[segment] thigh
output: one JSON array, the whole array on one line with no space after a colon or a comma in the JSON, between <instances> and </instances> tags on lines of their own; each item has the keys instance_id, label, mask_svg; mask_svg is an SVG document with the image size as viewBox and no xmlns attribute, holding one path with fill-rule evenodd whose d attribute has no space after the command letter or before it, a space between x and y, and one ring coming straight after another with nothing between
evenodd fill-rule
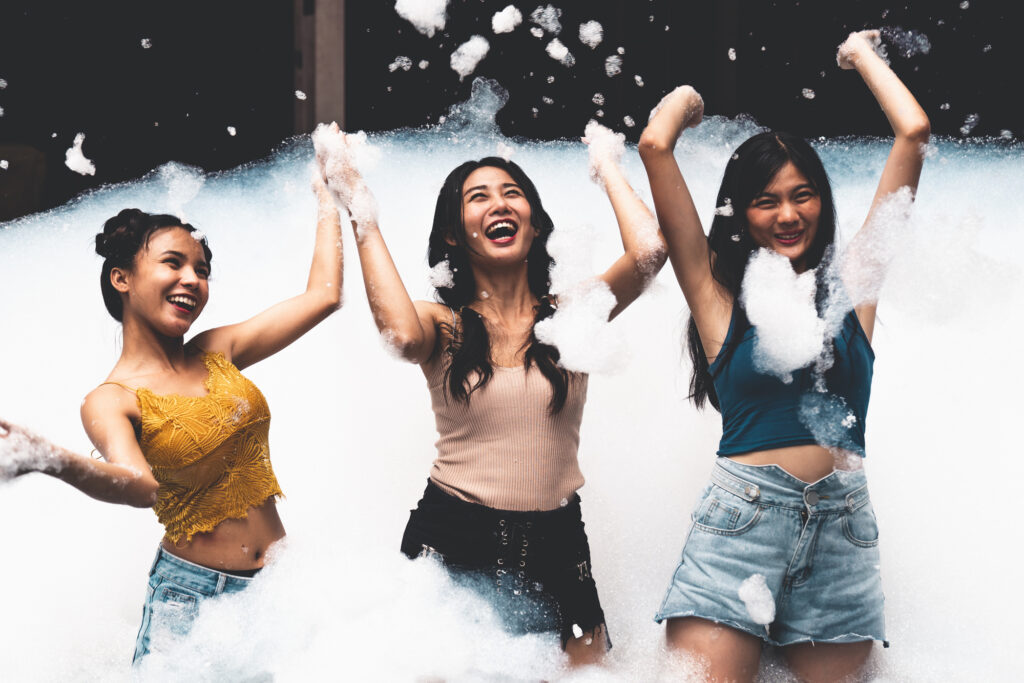
<instances>
[{"instance_id":1,"label":"thigh","mask_svg":"<svg viewBox=\"0 0 1024 683\"><path fill-rule=\"evenodd\" d=\"M688 663L699 667L698 679L710 681L753 681L757 674L762 646L761 639L743 631L711 621L695 617L668 618L666 630L667 644L673 655L682 655L696 660Z\"/></svg>"},{"instance_id":2,"label":"thigh","mask_svg":"<svg viewBox=\"0 0 1024 683\"><path fill-rule=\"evenodd\" d=\"M810 683L858 680L873 647L873 641L862 641L850 643L815 643L807 642L787 646L781 649L789 667L801 680Z\"/></svg>"},{"instance_id":3,"label":"thigh","mask_svg":"<svg viewBox=\"0 0 1024 683\"><path fill-rule=\"evenodd\" d=\"M564 649L569 658L570 666L574 668L600 664L603 660L608 648L609 639L605 625L602 624L578 637L571 637L565 644Z\"/></svg>"}]
</instances>

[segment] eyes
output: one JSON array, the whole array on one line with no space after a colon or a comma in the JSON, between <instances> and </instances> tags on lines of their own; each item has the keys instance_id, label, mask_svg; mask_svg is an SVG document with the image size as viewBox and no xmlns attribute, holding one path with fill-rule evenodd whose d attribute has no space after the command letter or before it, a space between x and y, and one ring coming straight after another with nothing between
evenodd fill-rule
<instances>
[{"instance_id":1,"label":"eyes","mask_svg":"<svg viewBox=\"0 0 1024 683\"><path fill-rule=\"evenodd\" d=\"M161 263L166 265L174 270L178 270L183 267L184 262L181 258L174 256L167 256L161 260ZM208 266L204 264L199 264L192 267L198 277L205 280L209 278L210 270Z\"/></svg>"},{"instance_id":2,"label":"eyes","mask_svg":"<svg viewBox=\"0 0 1024 683\"><path fill-rule=\"evenodd\" d=\"M762 195L755 198L751 204L752 208L767 210L776 208L781 201L773 195ZM804 187L797 190L792 196L791 201L798 204L804 204L818 198L818 194L812 188Z\"/></svg>"},{"instance_id":3,"label":"eyes","mask_svg":"<svg viewBox=\"0 0 1024 683\"><path fill-rule=\"evenodd\" d=\"M524 196L520 188L516 187L505 187L502 194L507 198L520 198ZM482 190L475 190L467 197L467 201L471 202L488 199L490 195L486 192Z\"/></svg>"}]
</instances>

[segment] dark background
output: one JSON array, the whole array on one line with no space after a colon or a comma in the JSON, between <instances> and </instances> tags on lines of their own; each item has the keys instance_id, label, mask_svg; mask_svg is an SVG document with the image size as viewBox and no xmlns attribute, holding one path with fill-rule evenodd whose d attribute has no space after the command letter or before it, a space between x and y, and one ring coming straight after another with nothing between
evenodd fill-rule
<instances>
[{"instance_id":1,"label":"dark background","mask_svg":"<svg viewBox=\"0 0 1024 683\"><path fill-rule=\"evenodd\" d=\"M600 108L603 123L636 141L651 107L674 85L690 82L703 94L709 114L749 114L762 124L807 136L886 135L890 129L858 77L835 67L835 48L851 30L895 25L924 33L932 44L930 54L904 58L889 48L893 67L925 106L937 134L961 138L960 128L969 114L979 114L979 123L967 137L1021 135L1021 3L949 0L896 4L871 0L699 0L565 0L551 3L563 10L561 40L577 59L571 69L550 58L543 49L552 37L533 38L528 14L542 2L515 2L525 20L512 34L494 35L490 18L511 0L450 0L445 32L428 39L395 13L393 0L348 0L346 7L346 111L337 115L348 129L383 130L434 124L452 103L467 99L473 76L495 77L512 95L497 118L504 134L536 139L575 138ZM26 187L8 181L18 169L0 170L0 220L58 205L86 189L137 177L171 159L215 171L263 157L292 135L306 133L295 124L295 30L293 1L185 0L174 2L42 2L4 0L0 12L0 77L8 82L0 92L0 157L18 164L17 150L35 149L34 181ZM492 44L489 54L463 83L449 65L450 53L473 34L483 35ZM64 167L64 154L78 131L86 134L84 153L97 164L97 176L82 176ZM578 24L594 18L604 26L604 40L594 51L578 40ZM604 60L623 46L623 73L610 79L605 73ZM413 60L412 70L390 72L388 66L399 54ZM606 96L603 107L590 101L596 91ZM815 91L814 100L801 95L804 87ZM736 48L737 61L727 59L730 46ZM143 37L153 41L150 50L140 47ZM310 12L315 0L298 0ZM1020 144L1001 137L997 144Z\"/></svg>"}]
</instances>

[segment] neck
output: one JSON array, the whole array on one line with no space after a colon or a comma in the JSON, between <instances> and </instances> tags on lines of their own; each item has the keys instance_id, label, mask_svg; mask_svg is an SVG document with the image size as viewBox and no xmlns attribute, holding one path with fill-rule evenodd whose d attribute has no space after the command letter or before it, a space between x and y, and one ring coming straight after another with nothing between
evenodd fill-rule
<instances>
[{"instance_id":1,"label":"neck","mask_svg":"<svg viewBox=\"0 0 1024 683\"><path fill-rule=\"evenodd\" d=\"M538 301L529 288L526 262L505 270L492 270L484 271L474 268L473 272L476 285L476 293L472 306L483 314L489 314L492 319L502 320L527 316L532 319Z\"/></svg>"},{"instance_id":2,"label":"neck","mask_svg":"<svg viewBox=\"0 0 1024 683\"><path fill-rule=\"evenodd\" d=\"M148 324L134 317L126 316L123 322L123 346L119 362L133 368L176 371L185 366L185 352L183 337L168 337L160 334Z\"/></svg>"}]
</instances>

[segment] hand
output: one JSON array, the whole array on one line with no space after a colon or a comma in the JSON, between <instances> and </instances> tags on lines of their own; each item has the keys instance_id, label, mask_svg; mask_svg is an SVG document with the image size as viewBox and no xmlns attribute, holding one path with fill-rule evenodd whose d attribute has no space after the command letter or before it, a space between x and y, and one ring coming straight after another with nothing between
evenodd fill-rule
<instances>
[{"instance_id":1,"label":"hand","mask_svg":"<svg viewBox=\"0 0 1024 683\"><path fill-rule=\"evenodd\" d=\"M336 122L332 122L329 126L319 125L312 135L319 168L326 185L338 198L348 210L353 197L365 186L355 163L354 148L366 140L342 132Z\"/></svg>"},{"instance_id":2,"label":"hand","mask_svg":"<svg viewBox=\"0 0 1024 683\"><path fill-rule=\"evenodd\" d=\"M641 147L650 146L672 149L684 129L697 126L703 118L704 104L702 99L695 89L688 85L683 85L668 93L651 112L648 125L641 138Z\"/></svg>"},{"instance_id":3,"label":"hand","mask_svg":"<svg viewBox=\"0 0 1024 683\"><path fill-rule=\"evenodd\" d=\"M50 468L55 464L57 457L56 448L43 438L24 428L0 419L0 481L13 478L34 471L43 471Z\"/></svg>"},{"instance_id":4,"label":"hand","mask_svg":"<svg viewBox=\"0 0 1024 683\"><path fill-rule=\"evenodd\" d=\"M621 133L616 133L595 121L591 120L586 127L582 141L588 145L589 157L589 168L591 180L603 185L604 178L607 173L618 169L618 163L624 152L624 146L625 136Z\"/></svg>"},{"instance_id":5,"label":"hand","mask_svg":"<svg viewBox=\"0 0 1024 683\"><path fill-rule=\"evenodd\" d=\"M858 32L852 32L839 47L837 53L837 64L843 69L847 70L856 68L856 63L861 56L871 53L877 53L881 44L880 32L876 30L866 30Z\"/></svg>"}]
</instances>

